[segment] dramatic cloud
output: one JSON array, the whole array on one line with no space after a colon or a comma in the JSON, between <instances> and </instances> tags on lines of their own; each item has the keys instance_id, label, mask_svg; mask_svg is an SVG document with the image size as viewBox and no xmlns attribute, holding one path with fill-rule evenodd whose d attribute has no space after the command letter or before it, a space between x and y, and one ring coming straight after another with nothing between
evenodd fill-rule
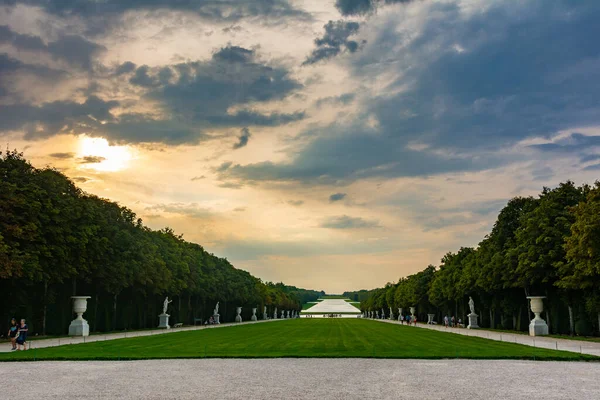
<instances>
[{"instance_id":1,"label":"dramatic cloud","mask_svg":"<svg viewBox=\"0 0 600 400\"><path fill-rule=\"evenodd\" d=\"M316 49L312 51L311 55L305 60L304 65L313 64L325 59L334 57L344 50L353 53L359 48L359 42L352 40L348 40L349 37L356 34L360 28L358 22L334 21L330 21L324 26L325 32L324 37L315 39Z\"/></svg>"},{"instance_id":2,"label":"dramatic cloud","mask_svg":"<svg viewBox=\"0 0 600 400\"><path fill-rule=\"evenodd\" d=\"M239 138L239 142L235 144L234 143L233 149L238 149L246 146L248 143L251 133L247 127L243 127L245 128L242 128L241 134Z\"/></svg>"},{"instance_id":3,"label":"dramatic cloud","mask_svg":"<svg viewBox=\"0 0 600 400\"><path fill-rule=\"evenodd\" d=\"M381 227L377 221L366 220L362 218L358 217L352 217L345 215L341 216L338 216L326 218L320 225L320 227L332 229L353 229L374 228Z\"/></svg>"},{"instance_id":4,"label":"dramatic cloud","mask_svg":"<svg viewBox=\"0 0 600 400\"><path fill-rule=\"evenodd\" d=\"M600 36L600 25L594 22L600 15L600 3L591 2L579 8L568 2L559 2L556 7L545 7L541 2L529 2L516 9L504 3L496 3L466 18L458 3L429 3L428 18L419 31L410 37L388 34L390 25L385 22L376 42L369 45L354 61L353 78L360 81L374 80L380 70L399 77L371 95L353 121L344 126L337 124L303 133L313 141L291 154L292 161L281 163L265 162L231 167L227 174L238 179L322 182L350 181L371 177L426 176L450 172L487 170L515 160L511 156L498 154L496 149L514 145L527 138L549 136L573 127L600 125L600 47L592 44L589 38ZM535 35L526 34L531 26L536 26ZM398 23L395 15L391 15L389 23ZM486 35L479 35L484 26Z\"/></svg>"},{"instance_id":5,"label":"dramatic cloud","mask_svg":"<svg viewBox=\"0 0 600 400\"><path fill-rule=\"evenodd\" d=\"M344 199L348 195L345 193L336 193L329 196L329 201L332 202L336 202Z\"/></svg>"}]
</instances>

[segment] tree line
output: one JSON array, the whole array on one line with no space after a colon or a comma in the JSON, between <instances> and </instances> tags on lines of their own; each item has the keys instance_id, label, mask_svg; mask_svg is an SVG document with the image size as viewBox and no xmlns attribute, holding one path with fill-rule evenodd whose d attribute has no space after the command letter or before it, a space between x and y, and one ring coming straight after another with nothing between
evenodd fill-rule
<instances>
[{"instance_id":1,"label":"tree line","mask_svg":"<svg viewBox=\"0 0 600 400\"><path fill-rule=\"evenodd\" d=\"M549 326L551 333L589 335L600 330L600 184L576 186L573 182L568 181L553 189L545 187L538 197L515 197L501 210L491 232L474 248L464 247L444 255L439 266L430 265L421 271L378 289L345 293L348 297L361 301L361 310L377 310L393 308L395 315L398 308L416 307L419 320L424 321L429 313L435 313L438 324L445 314L467 321L469 295L473 297L482 327L516 330L526 330L532 317L526 297L535 295L546 296L543 315Z\"/></svg>"},{"instance_id":2,"label":"tree line","mask_svg":"<svg viewBox=\"0 0 600 400\"><path fill-rule=\"evenodd\" d=\"M70 295L90 295L86 316L92 331L108 331L156 327L163 299L167 295L174 300L169 309L172 322L192 323L210 318L216 302L220 302L221 321L233 321L236 307L243 306L243 319L249 320L253 306L258 308L257 315L261 318L264 305L271 316L274 308L300 311L303 303L315 300L325 292L302 289L280 283L264 282L247 272L233 267L227 260L209 253L200 245L188 242L168 228L153 230L145 226L133 211L116 203L84 192L63 174L52 168L34 168L17 150L0 154L0 293L2 293L0 331L5 333L10 317L27 318L32 331L42 334L65 334L73 316Z\"/></svg>"}]
</instances>

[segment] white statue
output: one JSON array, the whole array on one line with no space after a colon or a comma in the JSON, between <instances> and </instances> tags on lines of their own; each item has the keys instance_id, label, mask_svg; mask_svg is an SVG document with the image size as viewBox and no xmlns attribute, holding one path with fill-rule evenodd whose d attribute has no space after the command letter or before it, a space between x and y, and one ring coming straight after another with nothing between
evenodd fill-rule
<instances>
[{"instance_id":1,"label":"white statue","mask_svg":"<svg viewBox=\"0 0 600 400\"><path fill-rule=\"evenodd\" d=\"M164 301L163 306L163 314L167 314L168 304L172 302L173 301L169 301L168 296L167 296Z\"/></svg>"},{"instance_id":2,"label":"white statue","mask_svg":"<svg viewBox=\"0 0 600 400\"><path fill-rule=\"evenodd\" d=\"M282 310L281 311L280 319L284 319L285 317L285 312L286 311Z\"/></svg>"},{"instance_id":3,"label":"white statue","mask_svg":"<svg viewBox=\"0 0 600 400\"><path fill-rule=\"evenodd\" d=\"M470 309L471 314L475 314L475 307L474 302L471 296L469 296L469 300L468 304Z\"/></svg>"},{"instance_id":4,"label":"white statue","mask_svg":"<svg viewBox=\"0 0 600 400\"><path fill-rule=\"evenodd\" d=\"M219 306L219 302L217 302L217 303L214 310L213 315L218 315Z\"/></svg>"},{"instance_id":5,"label":"white statue","mask_svg":"<svg viewBox=\"0 0 600 400\"><path fill-rule=\"evenodd\" d=\"M263 319L266 320L267 320L268 317L267 312L267 306L264 306L263 311Z\"/></svg>"},{"instance_id":6,"label":"white statue","mask_svg":"<svg viewBox=\"0 0 600 400\"><path fill-rule=\"evenodd\" d=\"M273 317L273 319L277 319L278 315L277 313L277 309L275 306Z\"/></svg>"},{"instance_id":7,"label":"white statue","mask_svg":"<svg viewBox=\"0 0 600 400\"><path fill-rule=\"evenodd\" d=\"M257 321L256 313L257 309L258 308L252 308L252 314L251 321Z\"/></svg>"}]
</instances>

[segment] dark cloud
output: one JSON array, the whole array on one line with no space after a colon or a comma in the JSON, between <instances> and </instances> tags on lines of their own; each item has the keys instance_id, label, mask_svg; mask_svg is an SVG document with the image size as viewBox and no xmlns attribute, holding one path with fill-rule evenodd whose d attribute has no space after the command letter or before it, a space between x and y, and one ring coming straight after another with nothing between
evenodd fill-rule
<instances>
[{"instance_id":1,"label":"dark cloud","mask_svg":"<svg viewBox=\"0 0 600 400\"><path fill-rule=\"evenodd\" d=\"M82 157L79 162L81 164L93 164L100 163L106 159L104 157L96 156L84 156L86 157Z\"/></svg>"},{"instance_id":2,"label":"dark cloud","mask_svg":"<svg viewBox=\"0 0 600 400\"><path fill-rule=\"evenodd\" d=\"M80 177L75 177L71 178L73 181L81 183L84 183L90 180L91 179L87 179L89 178L78 176Z\"/></svg>"},{"instance_id":3,"label":"dark cloud","mask_svg":"<svg viewBox=\"0 0 600 400\"><path fill-rule=\"evenodd\" d=\"M312 51L311 55L304 61L303 65L307 65L316 63L322 60L334 57L344 50L353 53L359 48L359 43L353 40L348 40L349 37L356 34L359 29L359 23L355 22L349 22L341 21L330 21L324 26L325 32L323 37L315 39L316 49Z\"/></svg>"},{"instance_id":4,"label":"dark cloud","mask_svg":"<svg viewBox=\"0 0 600 400\"><path fill-rule=\"evenodd\" d=\"M215 172L223 172L230 168L232 164L232 162L228 161L230 162L224 162L219 166L215 168L214 169Z\"/></svg>"},{"instance_id":5,"label":"dark cloud","mask_svg":"<svg viewBox=\"0 0 600 400\"><path fill-rule=\"evenodd\" d=\"M572 134L552 143L548 143L532 145L528 147L544 152L557 153L565 153L569 154L578 152L582 152L591 148L600 146L600 136L590 136L579 133L572 133Z\"/></svg>"},{"instance_id":6,"label":"dark cloud","mask_svg":"<svg viewBox=\"0 0 600 400\"><path fill-rule=\"evenodd\" d=\"M75 155L74 153L70 152L60 152L56 153L53 153L49 154L50 157L60 159L69 159L74 157Z\"/></svg>"},{"instance_id":7,"label":"dark cloud","mask_svg":"<svg viewBox=\"0 0 600 400\"><path fill-rule=\"evenodd\" d=\"M241 189L244 185L240 183L229 182L226 182L219 184L218 187L230 189Z\"/></svg>"},{"instance_id":8,"label":"dark cloud","mask_svg":"<svg viewBox=\"0 0 600 400\"><path fill-rule=\"evenodd\" d=\"M202 176L196 176L190 179L191 181L195 181L202 180L206 178L203 174Z\"/></svg>"},{"instance_id":9,"label":"dark cloud","mask_svg":"<svg viewBox=\"0 0 600 400\"><path fill-rule=\"evenodd\" d=\"M91 96L83 103L78 103L71 101L56 101L42 104L38 106L24 104L0 105L0 131L5 131L21 129L25 131L27 140L64 133L77 132L81 133L92 130L96 127L100 127L102 122L115 120L110 111L120 104L116 101L105 101L95 96Z\"/></svg>"},{"instance_id":10,"label":"dark cloud","mask_svg":"<svg viewBox=\"0 0 600 400\"><path fill-rule=\"evenodd\" d=\"M56 59L65 61L71 65L88 70L91 69L93 60L100 54L107 49L103 46L76 35L64 35L53 41L44 42L40 37L29 35L16 33L7 26L0 26L0 43L4 43L9 44L21 51L27 51L37 53L47 54Z\"/></svg>"},{"instance_id":11,"label":"dark cloud","mask_svg":"<svg viewBox=\"0 0 600 400\"><path fill-rule=\"evenodd\" d=\"M345 193L336 193L329 196L329 201L332 202L336 202L344 199L348 195Z\"/></svg>"},{"instance_id":12,"label":"dark cloud","mask_svg":"<svg viewBox=\"0 0 600 400\"><path fill-rule=\"evenodd\" d=\"M136 68L136 64L132 62L128 61L121 64L116 68L115 73L115 74L120 75L129 73L135 70Z\"/></svg>"},{"instance_id":13,"label":"dark cloud","mask_svg":"<svg viewBox=\"0 0 600 400\"><path fill-rule=\"evenodd\" d=\"M311 18L309 14L292 6L288 0L240 0L232 1L210 0L110 0L62 0L58 1L38 0L19 0L18 4L40 7L49 13L64 17L78 17L86 20L89 33L96 34L104 33L114 25L116 20L124 14L133 11L171 11L193 13L203 18L221 21L237 21L244 18L251 17L269 18L269 20L286 20L292 18L306 20ZM17 2L12 0L0 0L0 3L13 5Z\"/></svg>"},{"instance_id":14,"label":"dark cloud","mask_svg":"<svg viewBox=\"0 0 600 400\"><path fill-rule=\"evenodd\" d=\"M335 6L341 14L345 16L358 15L362 15L370 13L374 11L378 7L382 5L388 4L403 3L409 3L416 0L336 0Z\"/></svg>"},{"instance_id":15,"label":"dark cloud","mask_svg":"<svg viewBox=\"0 0 600 400\"><path fill-rule=\"evenodd\" d=\"M339 96L332 96L318 99L315 103L317 107L321 107L323 105L346 105L350 104L354 101L355 97L355 93L346 93Z\"/></svg>"},{"instance_id":16,"label":"dark cloud","mask_svg":"<svg viewBox=\"0 0 600 400\"><path fill-rule=\"evenodd\" d=\"M352 217L345 215L340 216L330 217L322 221L320 227L332 229L351 229L372 228L381 227L377 221L368 220L358 217Z\"/></svg>"},{"instance_id":17,"label":"dark cloud","mask_svg":"<svg viewBox=\"0 0 600 400\"><path fill-rule=\"evenodd\" d=\"M122 63L113 70L115 76L126 75L132 84L145 90L145 98L157 103L163 108L164 116L158 120L155 115L125 112L116 117L110 111L121 104L115 101L106 101L90 94L84 104L69 101L58 101L40 105L16 104L0 107L0 130L24 129L28 139L50 136L60 133L86 133L124 143L161 143L172 144L195 143L212 138L204 132L211 129L220 128L264 126L276 126L290 123L305 118L304 112L282 114L275 112L266 115L243 107L247 104L280 100L302 86L289 76L288 71L282 67L268 65L257 61L254 51L238 47L226 47L216 52L209 61L183 63L153 68L143 65L136 68L133 63ZM0 76L23 67L22 63L4 56L7 63L0 65ZM228 112L234 105L240 109L234 113ZM240 143L248 142L243 135Z\"/></svg>"},{"instance_id":18,"label":"dark cloud","mask_svg":"<svg viewBox=\"0 0 600 400\"><path fill-rule=\"evenodd\" d=\"M251 137L251 133L247 127L243 127L241 131L241 134L238 139L239 139L238 143L234 143L233 149L238 149L244 147L248 144L249 138Z\"/></svg>"}]
</instances>

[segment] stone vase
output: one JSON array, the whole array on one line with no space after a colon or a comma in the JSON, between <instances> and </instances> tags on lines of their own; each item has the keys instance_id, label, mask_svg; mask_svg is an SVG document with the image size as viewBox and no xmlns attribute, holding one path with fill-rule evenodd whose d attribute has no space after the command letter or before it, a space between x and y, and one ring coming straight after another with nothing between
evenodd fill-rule
<instances>
[{"instance_id":1,"label":"stone vase","mask_svg":"<svg viewBox=\"0 0 600 400\"><path fill-rule=\"evenodd\" d=\"M257 321L257 318L256 314L257 308L252 308L252 314L253 312L251 319L251 321Z\"/></svg>"},{"instance_id":2,"label":"stone vase","mask_svg":"<svg viewBox=\"0 0 600 400\"><path fill-rule=\"evenodd\" d=\"M83 319L83 315L87 309L87 299L92 298L89 296L72 296L73 302L73 312L77 314L77 316L71 323L69 327L69 336L89 336L89 326L87 321Z\"/></svg>"},{"instance_id":3,"label":"stone vase","mask_svg":"<svg viewBox=\"0 0 600 400\"><path fill-rule=\"evenodd\" d=\"M529 296L527 297L530 301L531 309L535 316L531 321L529 327L529 332L530 336L535 336L548 335L549 331L547 323L542 319L540 315L543 311L543 300L546 296Z\"/></svg>"},{"instance_id":4,"label":"stone vase","mask_svg":"<svg viewBox=\"0 0 600 400\"><path fill-rule=\"evenodd\" d=\"M412 317L414 317L415 309L415 307L410 307L410 312Z\"/></svg>"},{"instance_id":5,"label":"stone vase","mask_svg":"<svg viewBox=\"0 0 600 400\"><path fill-rule=\"evenodd\" d=\"M433 325L434 321L435 314L427 314L428 316L428 321L427 323L431 325L432 323Z\"/></svg>"},{"instance_id":6,"label":"stone vase","mask_svg":"<svg viewBox=\"0 0 600 400\"><path fill-rule=\"evenodd\" d=\"M236 310L237 316L236 314L235 321L237 323L241 323L242 321L241 313L242 307L237 307Z\"/></svg>"}]
</instances>

